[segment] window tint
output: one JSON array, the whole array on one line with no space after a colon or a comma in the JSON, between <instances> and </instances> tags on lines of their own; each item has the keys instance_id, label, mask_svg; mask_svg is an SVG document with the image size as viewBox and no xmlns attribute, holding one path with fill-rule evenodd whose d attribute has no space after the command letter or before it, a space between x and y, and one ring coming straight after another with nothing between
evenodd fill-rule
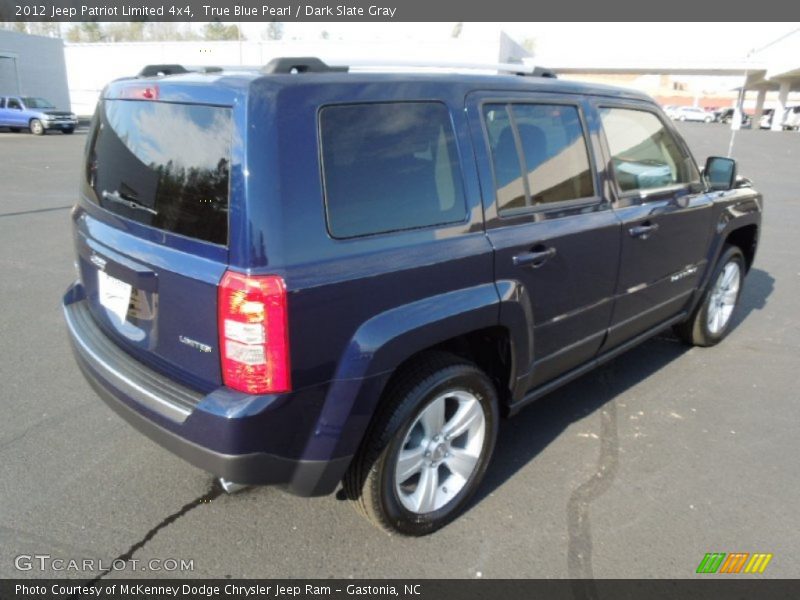
<instances>
[{"instance_id":1,"label":"window tint","mask_svg":"<svg viewBox=\"0 0 800 600\"><path fill-rule=\"evenodd\" d=\"M5 98L0 98L0 109L5 107Z\"/></svg>"},{"instance_id":2,"label":"window tint","mask_svg":"<svg viewBox=\"0 0 800 600\"><path fill-rule=\"evenodd\" d=\"M11 109L22 109L21 105L19 101L15 99L9 99L8 102L8 108Z\"/></svg>"},{"instance_id":3,"label":"window tint","mask_svg":"<svg viewBox=\"0 0 800 600\"><path fill-rule=\"evenodd\" d=\"M699 174L691 159L683 155L675 140L656 116L650 112L632 109L612 108L603 108L599 111L611 154L615 176L619 187L622 192L645 190L693 182L699 180Z\"/></svg>"},{"instance_id":4,"label":"window tint","mask_svg":"<svg viewBox=\"0 0 800 600\"><path fill-rule=\"evenodd\" d=\"M462 221L466 214L460 171L448 109L441 103L422 102L418 103L383 103L330 106L320 112L320 124L327 216L331 235L344 238Z\"/></svg>"},{"instance_id":5,"label":"window tint","mask_svg":"<svg viewBox=\"0 0 800 600\"><path fill-rule=\"evenodd\" d=\"M587 147L577 107L564 105L514 104L513 111L522 146L530 197L533 204L548 203L591 197L594 193Z\"/></svg>"},{"instance_id":6,"label":"window tint","mask_svg":"<svg viewBox=\"0 0 800 600\"><path fill-rule=\"evenodd\" d=\"M96 201L107 210L143 224L186 236L218 244L227 244L230 156L232 125L230 109L210 106L121 100L104 100L98 107L98 116L91 133L85 168L86 184L91 187Z\"/></svg>"},{"instance_id":7,"label":"window tint","mask_svg":"<svg viewBox=\"0 0 800 600\"><path fill-rule=\"evenodd\" d=\"M484 105L484 118L489 139L494 170L497 201L501 209L521 208L526 206L526 195L519 155L507 105Z\"/></svg>"},{"instance_id":8,"label":"window tint","mask_svg":"<svg viewBox=\"0 0 800 600\"><path fill-rule=\"evenodd\" d=\"M490 104L484 106L484 119L488 134L494 169L499 211L590 197L594 195L593 182L587 147L577 107L565 105L525 104L502 105Z\"/></svg>"}]
</instances>

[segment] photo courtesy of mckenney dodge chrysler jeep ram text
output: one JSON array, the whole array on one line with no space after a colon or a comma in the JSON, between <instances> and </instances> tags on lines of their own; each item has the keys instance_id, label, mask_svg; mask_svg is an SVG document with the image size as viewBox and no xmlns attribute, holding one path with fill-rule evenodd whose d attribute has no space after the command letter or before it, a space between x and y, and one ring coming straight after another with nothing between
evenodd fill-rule
<instances>
[{"instance_id":1,"label":"photo courtesy of mckenney dodge chrysler jeep ram text","mask_svg":"<svg viewBox=\"0 0 800 600\"><path fill-rule=\"evenodd\" d=\"M186 460L231 484L276 484L304 496L332 493L343 481L345 494L374 524L409 535L426 535L447 523L463 509L489 467L501 416L511 416L522 407L670 326L689 344L712 346L728 335L746 274L753 264L761 223L762 198L728 158L711 157L702 172L669 120L647 95L621 89L560 81L543 72L502 75L379 73L329 67L315 59L276 59L259 72L167 74L118 80L106 86L88 135L80 195L72 213L79 278L64 296L63 308L78 364L99 395L134 427Z\"/></svg>"}]
</instances>

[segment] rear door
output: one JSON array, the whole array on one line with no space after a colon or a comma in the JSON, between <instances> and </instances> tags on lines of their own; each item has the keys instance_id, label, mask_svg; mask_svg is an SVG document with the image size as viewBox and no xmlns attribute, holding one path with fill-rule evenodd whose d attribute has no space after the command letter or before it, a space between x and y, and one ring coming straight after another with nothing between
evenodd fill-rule
<instances>
[{"instance_id":1,"label":"rear door","mask_svg":"<svg viewBox=\"0 0 800 600\"><path fill-rule=\"evenodd\" d=\"M217 320L217 285L227 265L229 195L231 167L232 116L229 107L106 98L100 103L87 143L82 189L83 201L73 215L81 278L93 317L118 344L154 367L173 372L198 389L210 389L220 384Z\"/></svg>"},{"instance_id":2,"label":"rear door","mask_svg":"<svg viewBox=\"0 0 800 600\"><path fill-rule=\"evenodd\" d=\"M701 189L699 171L685 144L654 106L647 103L614 101L596 103L603 130L604 150L612 179L612 189L615 196L614 209L623 225L620 269L613 319L604 348L609 349L679 313L685 306L705 268L712 223L712 201Z\"/></svg>"},{"instance_id":3,"label":"rear door","mask_svg":"<svg viewBox=\"0 0 800 600\"><path fill-rule=\"evenodd\" d=\"M487 234L495 250L495 271L498 282L512 282L529 315L534 351L528 363L518 366L518 374L528 373L527 387L534 387L592 358L600 347L610 322L620 249L619 221L602 191L603 184L595 169L596 141L586 117L587 108L582 99L567 95L519 93L514 94L478 93L468 97L468 108L479 167L486 219Z\"/></svg>"}]
</instances>

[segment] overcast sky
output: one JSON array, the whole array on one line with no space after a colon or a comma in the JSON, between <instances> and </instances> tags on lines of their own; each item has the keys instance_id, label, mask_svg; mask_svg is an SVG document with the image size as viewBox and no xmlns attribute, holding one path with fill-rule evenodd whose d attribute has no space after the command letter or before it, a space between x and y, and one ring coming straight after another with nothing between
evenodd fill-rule
<instances>
[{"instance_id":1,"label":"overcast sky","mask_svg":"<svg viewBox=\"0 0 800 600\"><path fill-rule=\"evenodd\" d=\"M558 55L567 58L579 58L589 52L595 57L614 56L629 53L640 59L656 58L689 59L741 59L751 50L765 45L785 34L800 27L799 23L542 23L464 23L461 37L465 39L495 39L501 29L520 42L530 37L535 40L536 53L543 56ZM284 29L286 38L318 39L324 29L334 39L357 41L382 40L402 42L418 39L432 40L449 38L455 23L284 23ZM258 40L267 23L245 23L241 26L249 39Z\"/></svg>"}]
</instances>

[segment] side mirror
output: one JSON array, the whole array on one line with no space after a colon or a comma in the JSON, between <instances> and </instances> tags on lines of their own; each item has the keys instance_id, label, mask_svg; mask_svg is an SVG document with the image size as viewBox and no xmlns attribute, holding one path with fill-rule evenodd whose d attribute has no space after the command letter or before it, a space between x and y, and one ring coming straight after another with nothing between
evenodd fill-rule
<instances>
[{"instance_id":1,"label":"side mirror","mask_svg":"<svg viewBox=\"0 0 800 600\"><path fill-rule=\"evenodd\" d=\"M704 170L705 176L711 190L717 190L721 191L733 189L736 183L737 170L736 161L729 158L712 156L707 159Z\"/></svg>"}]
</instances>

